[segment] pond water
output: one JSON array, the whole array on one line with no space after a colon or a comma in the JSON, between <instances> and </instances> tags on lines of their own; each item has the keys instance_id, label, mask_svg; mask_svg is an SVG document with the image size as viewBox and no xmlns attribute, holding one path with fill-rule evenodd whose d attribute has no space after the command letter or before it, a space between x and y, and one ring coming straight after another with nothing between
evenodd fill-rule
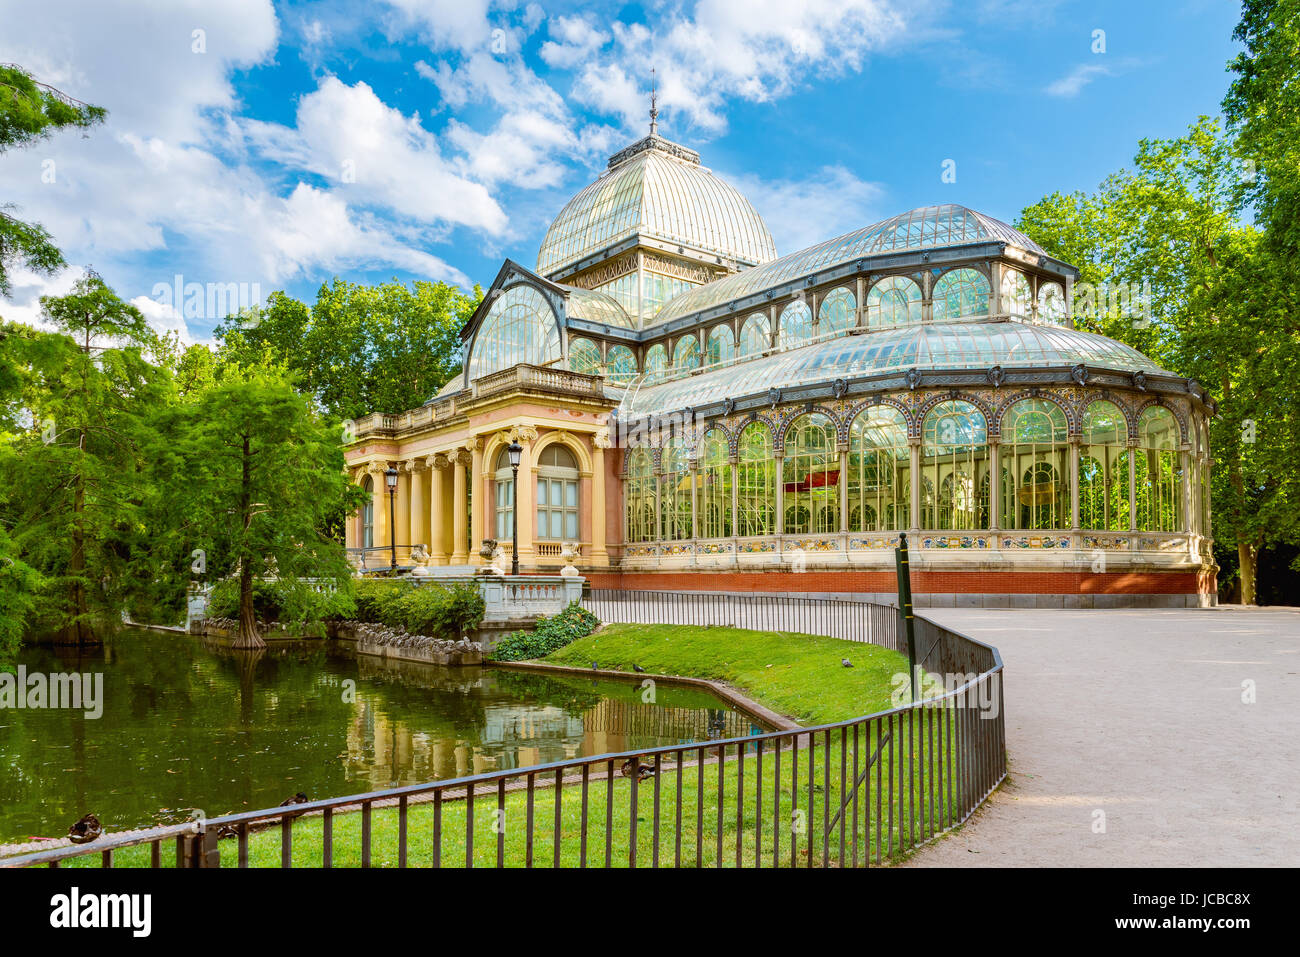
<instances>
[{"instance_id":1,"label":"pond water","mask_svg":"<svg viewBox=\"0 0 1300 957\"><path fill-rule=\"evenodd\" d=\"M642 690L632 682L546 675L492 668L452 668L355 656L347 645L321 642L240 653L182 635L128 630L89 654L46 646L25 646L18 659L28 673L103 673L103 714L94 720L80 710L0 708L0 844L38 836L64 836L70 823L93 811L110 831L181 821L200 809L208 816L273 806L299 791L322 798L596 754L767 731L706 691L659 685L654 704L642 703Z\"/></svg>"}]
</instances>

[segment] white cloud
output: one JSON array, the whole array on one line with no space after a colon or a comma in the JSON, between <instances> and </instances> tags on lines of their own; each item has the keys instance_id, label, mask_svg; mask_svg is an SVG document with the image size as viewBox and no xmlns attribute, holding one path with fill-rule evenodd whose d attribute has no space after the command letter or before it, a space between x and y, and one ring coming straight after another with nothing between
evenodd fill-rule
<instances>
[{"instance_id":1,"label":"white cloud","mask_svg":"<svg viewBox=\"0 0 1300 957\"><path fill-rule=\"evenodd\" d=\"M700 0L689 15L664 11L655 17L653 32L647 25L614 23L611 43L587 54L575 80L574 93L586 104L621 116L629 129L643 126L651 66L658 72L661 109L676 112L695 125L712 130L725 129L727 104L735 98L759 102L785 96L808 77L837 75L860 69L869 53L894 50L911 40L914 22L928 20L932 4L919 0L906 7L884 0L812 0L797 5L784 0ZM552 54L563 57L569 47L561 47Z\"/></svg>"},{"instance_id":2,"label":"white cloud","mask_svg":"<svg viewBox=\"0 0 1300 957\"><path fill-rule=\"evenodd\" d=\"M542 59L549 65L556 68L571 69L578 66L611 39L611 35L599 29L584 17L577 16L573 17L559 16L548 21L548 33L551 38L543 43L539 52Z\"/></svg>"},{"instance_id":3,"label":"white cloud","mask_svg":"<svg viewBox=\"0 0 1300 957\"><path fill-rule=\"evenodd\" d=\"M397 13L395 33L413 25L419 30L423 39L435 50L451 48L465 50L488 46L492 37L488 16L491 0L385 0Z\"/></svg>"},{"instance_id":4,"label":"white cloud","mask_svg":"<svg viewBox=\"0 0 1300 957\"><path fill-rule=\"evenodd\" d=\"M772 234L779 253L786 254L865 226L882 218L885 214L880 207L886 191L880 184L863 180L842 166L827 166L804 180L763 180L750 174L723 178L733 183L751 202L764 220Z\"/></svg>"},{"instance_id":5,"label":"white cloud","mask_svg":"<svg viewBox=\"0 0 1300 957\"><path fill-rule=\"evenodd\" d=\"M1112 70L1104 64L1080 64L1066 74L1046 86L1044 90L1048 95L1067 98L1077 96L1083 88L1099 77L1112 76Z\"/></svg>"}]
</instances>

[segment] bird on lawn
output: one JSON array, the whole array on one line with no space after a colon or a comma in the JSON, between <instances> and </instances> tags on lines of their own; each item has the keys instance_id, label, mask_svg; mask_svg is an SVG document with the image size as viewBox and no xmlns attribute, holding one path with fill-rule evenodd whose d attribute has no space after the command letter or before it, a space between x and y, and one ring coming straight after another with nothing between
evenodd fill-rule
<instances>
[{"instance_id":1,"label":"bird on lawn","mask_svg":"<svg viewBox=\"0 0 1300 957\"><path fill-rule=\"evenodd\" d=\"M598 670L598 664L594 661L590 664L592 664L592 670Z\"/></svg>"},{"instance_id":2,"label":"bird on lawn","mask_svg":"<svg viewBox=\"0 0 1300 957\"><path fill-rule=\"evenodd\" d=\"M69 839L75 844L84 844L95 840L103 834L103 827L95 814L87 814L69 828Z\"/></svg>"},{"instance_id":3,"label":"bird on lawn","mask_svg":"<svg viewBox=\"0 0 1300 957\"><path fill-rule=\"evenodd\" d=\"M655 770L653 766L640 764L638 760L634 758L630 758L625 761L621 767L621 774L626 777L631 777L635 775L638 781L642 781L655 775Z\"/></svg>"},{"instance_id":4,"label":"bird on lawn","mask_svg":"<svg viewBox=\"0 0 1300 957\"><path fill-rule=\"evenodd\" d=\"M640 673L645 673L645 669L637 664L633 664L633 668L635 672Z\"/></svg>"},{"instance_id":5,"label":"bird on lawn","mask_svg":"<svg viewBox=\"0 0 1300 957\"><path fill-rule=\"evenodd\" d=\"M843 667L850 668L854 667L851 661L847 659L842 659L841 663Z\"/></svg>"}]
</instances>

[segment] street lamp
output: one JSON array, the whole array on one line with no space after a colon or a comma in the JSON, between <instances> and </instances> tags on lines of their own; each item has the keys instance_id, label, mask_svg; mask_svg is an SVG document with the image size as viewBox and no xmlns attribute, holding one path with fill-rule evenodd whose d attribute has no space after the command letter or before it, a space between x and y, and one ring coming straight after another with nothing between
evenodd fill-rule
<instances>
[{"instance_id":1,"label":"street lamp","mask_svg":"<svg viewBox=\"0 0 1300 957\"><path fill-rule=\"evenodd\" d=\"M512 516L512 576L517 576L519 572L518 549L518 471L521 458L522 447L517 441L513 441L507 448L508 459L511 465L513 477L512 496L513 500L511 512Z\"/></svg>"},{"instance_id":2,"label":"street lamp","mask_svg":"<svg viewBox=\"0 0 1300 957\"><path fill-rule=\"evenodd\" d=\"M394 504L396 488L398 480L398 470L390 466L384 473L389 496L388 524L390 535L390 544L391 556L390 569L395 573L397 566L395 535L395 508Z\"/></svg>"}]
</instances>

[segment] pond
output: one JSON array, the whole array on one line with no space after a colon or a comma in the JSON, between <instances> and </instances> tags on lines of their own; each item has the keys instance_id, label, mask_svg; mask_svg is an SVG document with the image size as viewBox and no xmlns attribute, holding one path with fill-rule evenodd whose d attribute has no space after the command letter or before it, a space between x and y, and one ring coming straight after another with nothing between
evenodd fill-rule
<instances>
[{"instance_id":1,"label":"pond","mask_svg":"<svg viewBox=\"0 0 1300 957\"><path fill-rule=\"evenodd\" d=\"M184 635L126 630L89 654L47 646L24 646L18 661L28 673L103 673L102 716L91 719L82 709L0 709L0 843L63 835L85 813L95 813L110 831L183 821L199 810L209 816L274 806L297 792L321 798L610 752L749 734L769 730L704 690L659 685L651 704L636 683L611 679L554 676L495 668L453 668L356 656L346 644L318 642L239 653Z\"/></svg>"}]
</instances>

